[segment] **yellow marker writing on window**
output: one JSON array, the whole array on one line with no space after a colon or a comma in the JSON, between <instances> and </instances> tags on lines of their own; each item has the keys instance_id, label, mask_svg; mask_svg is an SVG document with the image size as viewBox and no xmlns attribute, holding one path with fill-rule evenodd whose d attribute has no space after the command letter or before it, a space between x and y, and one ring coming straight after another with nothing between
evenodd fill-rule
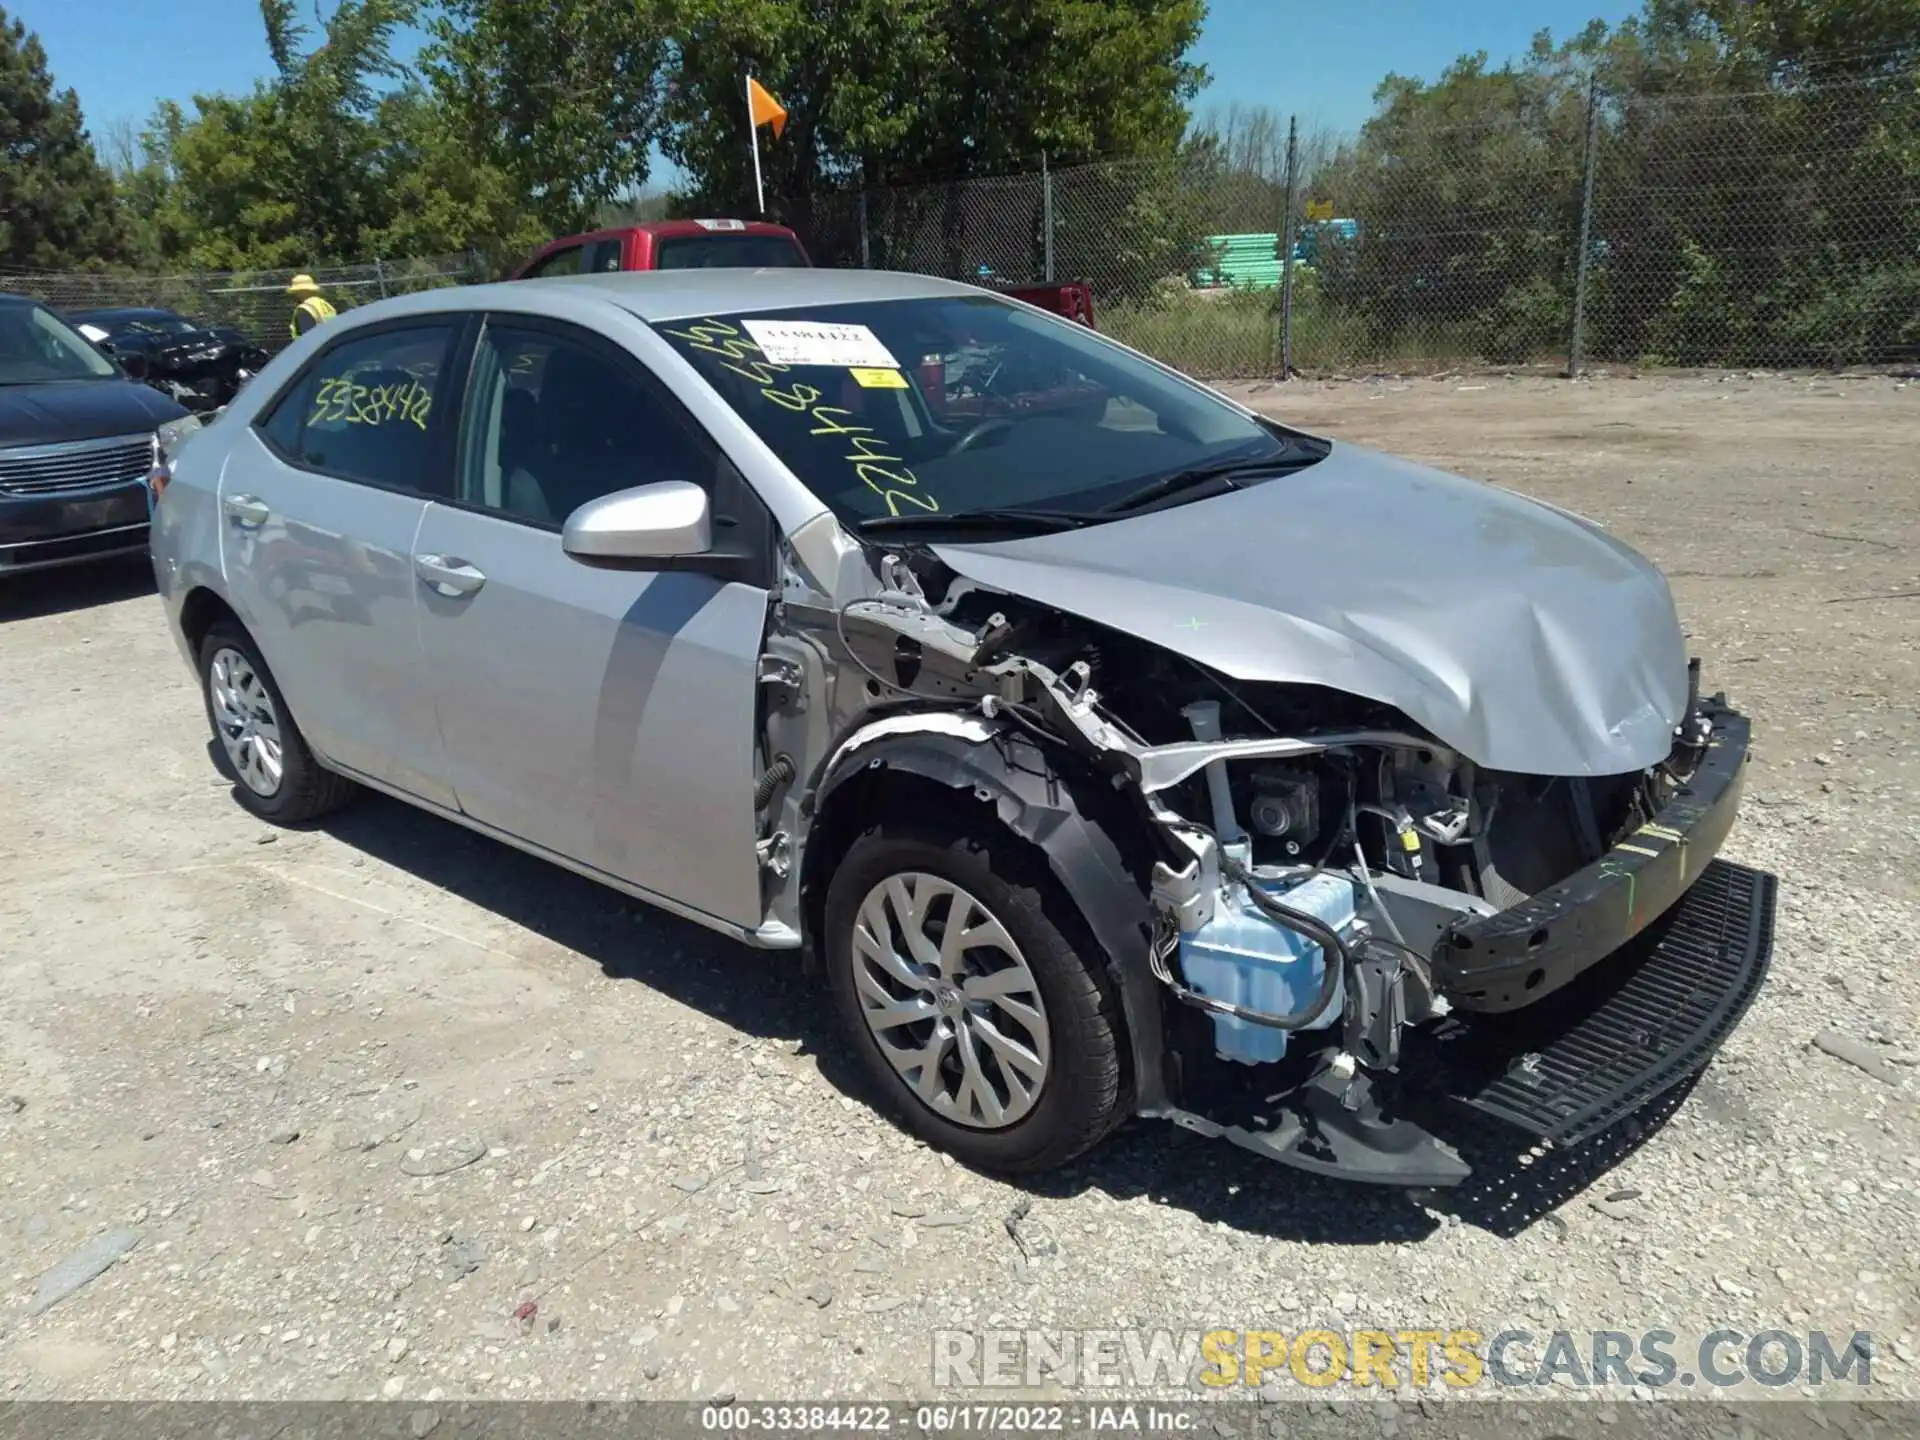
<instances>
[{"instance_id":1,"label":"yellow marker writing on window","mask_svg":"<svg viewBox=\"0 0 1920 1440\"><path fill-rule=\"evenodd\" d=\"M863 388L903 389L909 388L907 378L897 369L851 367L849 373L858 385Z\"/></svg>"}]
</instances>

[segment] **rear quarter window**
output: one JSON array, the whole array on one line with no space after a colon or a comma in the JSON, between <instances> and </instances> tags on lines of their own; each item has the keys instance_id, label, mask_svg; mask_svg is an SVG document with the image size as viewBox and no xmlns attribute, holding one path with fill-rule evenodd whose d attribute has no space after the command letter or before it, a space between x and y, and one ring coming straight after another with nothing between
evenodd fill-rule
<instances>
[{"instance_id":1,"label":"rear quarter window","mask_svg":"<svg viewBox=\"0 0 1920 1440\"><path fill-rule=\"evenodd\" d=\"M286 461L322 473L393 489L428 490L429 426L444 387L444 370L458 327L436 322L344 338L317 357L256 428L272 448Z\"/></svg>"}]
</instances>

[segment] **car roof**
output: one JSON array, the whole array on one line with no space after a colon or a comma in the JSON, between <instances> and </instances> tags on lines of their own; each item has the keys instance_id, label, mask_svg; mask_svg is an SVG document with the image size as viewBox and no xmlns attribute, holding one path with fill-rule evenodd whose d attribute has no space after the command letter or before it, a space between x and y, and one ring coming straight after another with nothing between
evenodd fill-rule
<instances>
[{"instance_id":1,"label":"car roof","mask_svg":"<svg viewBox=\"0 0 1920 1440\"><path fill-rule=\"evenodd\" d=\"M701 316L892 300L986 294L981 288L925 275L886 271L803 268L717 268L559 276L439 289L382 301L347 312L359 321L407 314L483 310L497 305L524 311L541 294L600 300L649 322L681 320Z\"/></svg>"},{"instance_id":2,"label":"car roof","mask_svg":"<svg viewBox=\"0 0 1920 1440\"><path fill-rule=\"evenodd\" d=\"M798 238L790 228L768 222L725 219L672 219L637 223L630 228L634 231L650 233L658 238L678 238L708 236L718 237L743 235L780 238L794 240Z\"/></svg>"},{"instance_id":3,"label":"car roof","mask_svg":"<svg viewBox=\"0 0 1920 1440\"><path fill-rule=\"evenodd\" d=\"M643 233L659 238L676 238L706 236L736 236L746 235L798 240L796 233L788 227L769 222L708 218L643 221L606 227L560 237L543 245L536 255L593 241Z\"/></svg>"}]
</instances>

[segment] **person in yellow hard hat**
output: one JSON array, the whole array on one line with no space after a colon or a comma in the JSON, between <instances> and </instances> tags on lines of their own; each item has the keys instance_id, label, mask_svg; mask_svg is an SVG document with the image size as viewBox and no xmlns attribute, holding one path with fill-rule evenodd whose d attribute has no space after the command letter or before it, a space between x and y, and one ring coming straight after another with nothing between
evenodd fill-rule
<instances>
[{"instance_id":1,"label":"person in yellow hard hat","mask_svg":"<svg viewBox=\"0 0 1920 1440\"><path fill-rule=\"evenodd\" d=\"M336 310L324 297L312 276L307 274L297 274L290 283L287 292L291 296L300 297L293 313L290 327L291 335L297 339L321 323L335 316Z\"/></svg>"}]
</instances>

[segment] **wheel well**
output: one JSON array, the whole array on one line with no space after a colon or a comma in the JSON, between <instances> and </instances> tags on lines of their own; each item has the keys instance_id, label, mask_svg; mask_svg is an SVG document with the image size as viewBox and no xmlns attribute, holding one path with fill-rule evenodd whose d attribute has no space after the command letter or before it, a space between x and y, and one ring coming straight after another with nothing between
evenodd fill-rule
<instances>
[{"instance_id":1,"label":"wheel well","mask_svg":"<svg viewBox=\"0 0 1920 1440\"><path fill-rule=\"evenodd\" d=\"M1159 1093L1159 1027L1155 1022L1157 993L1145 1004L1139 999L1140 977L1129 977L1090 915L1083 912L1043 844L1009 826L998 813L998 798L906 769L877 762L835 786L810 829L802 855L802 916L811 964L820 965L826 892L843 857L859 836L874 826L891 822L921 830L948 823L957 835L974 836L1014 863L1040 891L1057 926L1090 954L1104 955L1120 1001L1122 1085L1129 1098L1138 1095L1143 1071L1152 1070L1151 1089ZM1155 992L1150 978L1143 988Z\"/></svg>"},{"instance_id":2,"label":"wheel well","mask_svg":"<svg viewBox=\"0 0 1920 1440\"><path fill-rule=\"evenodd\" d=\"M181 613L182 631L193 653L197 656L205 636L216 623L225 619L241 626L239 618L229 605L211 589L201 586L193 589L184 600Z\"/></svg>"},{"instance_id":3,"label":"wheel well","mask_svg":"<svg viewBox=\"0 0 1920 1440\"><path fill-rule=\"evenodd\" d=\"M921 775L880 767L866 769L837 787L809 830L803 856L802 901L808 946L816 948L824 923L826 889L842 858L860 835L876 824L896 823L923 826L949 820L960 833L997 833L995 840L1031 851L1044 868L1045 860L1038 847L994 822L991 809L972 797L970 793Z\"/></svg>"}]
</instances>

